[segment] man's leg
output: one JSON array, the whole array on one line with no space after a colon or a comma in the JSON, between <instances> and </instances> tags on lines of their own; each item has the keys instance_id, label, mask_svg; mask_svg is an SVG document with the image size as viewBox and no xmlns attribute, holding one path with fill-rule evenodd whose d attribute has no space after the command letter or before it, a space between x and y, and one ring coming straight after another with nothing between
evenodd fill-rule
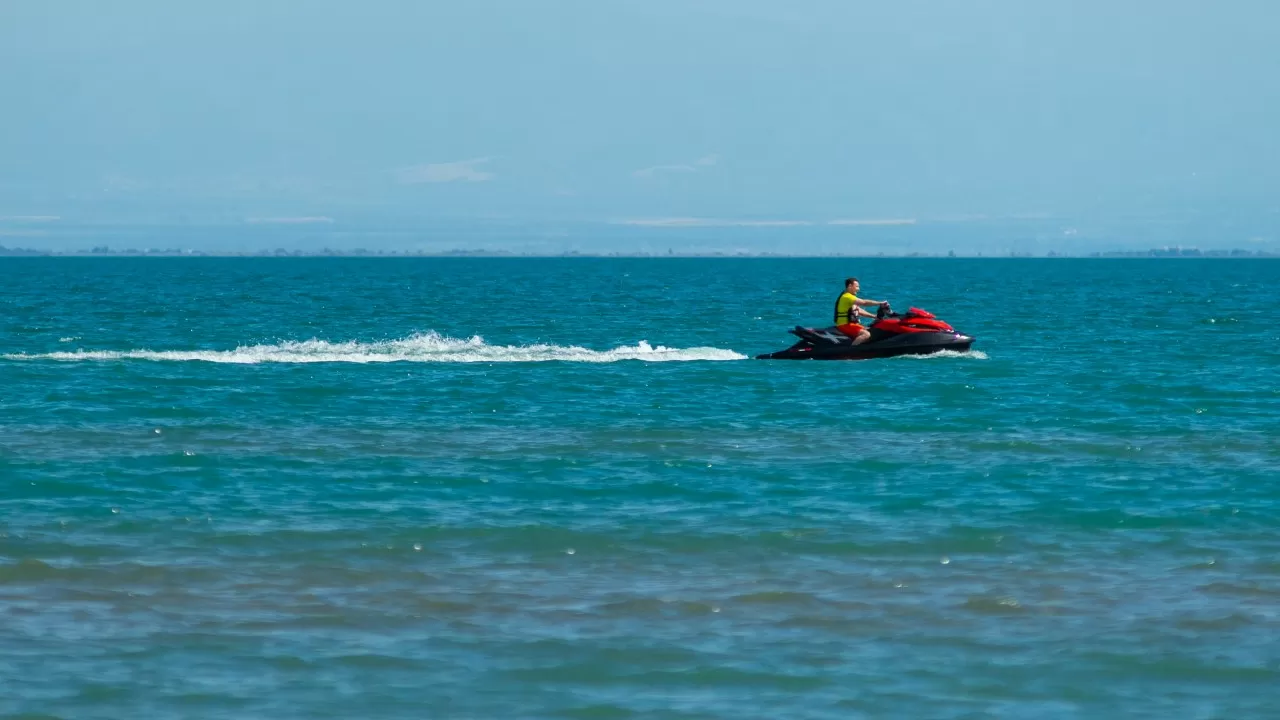
<instances>
[{"instance_id":1,"label":"man's leg","mask_svg":"<svg viewBox=\"0 0 1280 720\"><path fill-rule=\"evenodd\" d=\"M859 345L865 342L870 339L870 333L864 326L858 335L854 337L853 344L855 346Z\"/></svg>"}]
</instances>

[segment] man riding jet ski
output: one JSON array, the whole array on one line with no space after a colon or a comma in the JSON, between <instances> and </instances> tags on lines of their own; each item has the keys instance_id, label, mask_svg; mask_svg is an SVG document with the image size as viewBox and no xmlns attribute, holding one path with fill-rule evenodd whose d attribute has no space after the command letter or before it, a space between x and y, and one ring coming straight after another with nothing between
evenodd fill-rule
<instances>
[{"instance_id":1,"label":"man riding jet ski","mask_svg":"<svg viewBox=\"0 0 1280 720\"><path fill-rule=\"evenodd\" d=\"M946 350L963 352L970 349L975 338L957 332L948 324L926 311L912 307L904 314L893 313L888 302L861 300L855 296L859 286L855 277L846 281L846 290L836 302L835 326L820 329L797 326L789 331L801 340L787 349L757 356L757 359L864 359L913 354L929 354ZM862 326L856 319L860 316L876 318L869 329ZM862 310L860 306L879 306L875 315Z\"/></svg>"}]
</instances>

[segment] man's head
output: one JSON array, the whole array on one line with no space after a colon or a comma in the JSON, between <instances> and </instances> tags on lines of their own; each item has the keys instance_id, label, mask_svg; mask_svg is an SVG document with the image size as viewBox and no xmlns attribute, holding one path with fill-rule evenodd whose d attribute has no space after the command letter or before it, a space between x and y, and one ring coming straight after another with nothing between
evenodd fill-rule
<instances>
[{"instance_id":1,"label":"man's head","mask_svg":"<svg viewBox=\"0 0 1280 720\"><path fill-rule=\"evenodd\" d=\"M845 288L847 292L856 295L860 287L858 279L853 277L851 277L846 279Z\"/></svg>"}]
</instances>

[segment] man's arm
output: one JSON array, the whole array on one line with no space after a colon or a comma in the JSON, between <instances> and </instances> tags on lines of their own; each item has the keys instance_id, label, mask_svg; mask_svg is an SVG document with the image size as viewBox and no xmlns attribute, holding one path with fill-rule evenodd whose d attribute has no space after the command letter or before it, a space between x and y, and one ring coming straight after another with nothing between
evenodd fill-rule
<instances>
[{"instance_id":1,"label":"man's arm","mask_svg":"<svg viewBox=\"0 0 1280 720\"><path fill-rule=\"evenodd\" d=\"M880 306L886 304L885 302L865 299L860 298L856 300L857 305L865 306Z\"/></svg>"}]
</instances>

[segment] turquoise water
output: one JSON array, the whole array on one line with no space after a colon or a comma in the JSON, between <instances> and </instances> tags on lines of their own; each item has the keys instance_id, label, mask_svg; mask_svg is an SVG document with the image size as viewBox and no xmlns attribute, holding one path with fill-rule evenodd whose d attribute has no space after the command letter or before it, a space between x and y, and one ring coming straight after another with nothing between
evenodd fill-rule
<instances>
[{"instance_id":1,"label":"turquoise water","mask_svg":"<svg viewBox=\"0 0 1280 720\"><path fill-rule=\"evenodd\" d=\"M0 713L67 718L782 718L1274 717L1280 674L1280 324L1276 320L1280 262L1157 260L92 259L0 259ZM824 364L747 360L789 344L788 326L825 323L843 277L859 275L865 296L928 309L978 338L973 354Z\"/></svg>"}]
</instances>

